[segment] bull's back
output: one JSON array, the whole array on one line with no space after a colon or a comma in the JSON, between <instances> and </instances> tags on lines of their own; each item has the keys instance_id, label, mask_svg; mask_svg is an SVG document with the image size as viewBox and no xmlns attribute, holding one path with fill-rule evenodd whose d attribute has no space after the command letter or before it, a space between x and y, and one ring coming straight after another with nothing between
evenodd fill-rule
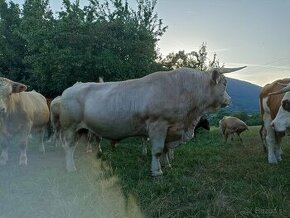
<instances>
[{"instance_id":1,"label":"bull's back","mask_svg":"<svg viewBox=\"0 0 290 218\"><path fill-rule=\"evenodd\" d=\"M260 110L263 117L264 112L265 113L270 113L271 119L273 120L276 116L280 107L282 98L283 98L284 94L272 95L268 96L269 93L275 92L280 90L280 89L284 87L280 84L278 83L286 84L290 83L290 78L284 78L286 79L277 80L273 82L270 84L268 84L263 87L262 88L260 92Z\"/></svg>"}]
</instances>

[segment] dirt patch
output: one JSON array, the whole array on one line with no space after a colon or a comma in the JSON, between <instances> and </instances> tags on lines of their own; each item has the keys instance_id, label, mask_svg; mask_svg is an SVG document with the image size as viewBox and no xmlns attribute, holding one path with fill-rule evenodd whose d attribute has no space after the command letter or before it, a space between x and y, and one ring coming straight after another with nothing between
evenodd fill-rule
<instances>
[{"instance_id":1,"label":"dirt patch","mask_svg":"<svg viewBox=\"0 0 290 218\"><path fill-rule=\"evenodd\" d=\"M143 217L137 205L134 197L130 196L125 198L122 193L118 178L115 176L104 176L104 169L108 168L105 162L95 159L95 153L85 153L85 146L80 145L77 147L75 155L76 165L78 169L76 173L68 173L65 171L64 154L62 148L46 144L46 153L42 154L38 152L38 148L32 144L29 147L27 152L28 160L28 166L23 167L18 165L19 149L12 146L9 151L9 160L6 166L0 166L0 218L9 218L60 217L62 218L71 217Z\"/></svg>"}]
</instances>

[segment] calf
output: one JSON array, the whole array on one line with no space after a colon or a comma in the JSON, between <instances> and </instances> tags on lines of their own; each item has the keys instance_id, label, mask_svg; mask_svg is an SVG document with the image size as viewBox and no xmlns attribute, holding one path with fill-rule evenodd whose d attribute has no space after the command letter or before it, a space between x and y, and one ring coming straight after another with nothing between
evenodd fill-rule
<instances>
[{"instance_id":1,"label":"calf","mask_svg":"<svg viewBox=\"0 0 290 218\"><path fill-rule=\"evenodd\" d=\"M282 152L280 144L281 140L285 133L276 131L271 125L272 122L276 117L280 107L284 94L285 93L277 93L285 86L281 85L290 83L290 78L284 78L286 79L277 80L271 83L266 85L261 89L260 94L260 107L261 115L263 120L263 124L260 131L262 133L261 136L264 147L267 147L268 159L269 163L275 164L282 160L281 156ZM276 95L269 95L272 93L276 93Z\"/></svg>"},{"instance_id":2,"label":"calf","mask_svg":"<svg viewBox=\"0 0 290 218\"><path fill-rule=\"evenodd\" d=\"M45 97L36 91L26 92L24 91L27 89L26 85L12 81L6 78L0 77L0 126L1 124L0 133L0 142L2 146L2 152L0 158L0 164L5 165L8 160L8 148L12 141L19 145L21 150L19 161L19 165L27 165L27 158L26 151L29 133L41 133L41 138L40 149L43 153L45 151L43 142L43 138L49 119L49 111Z\"/></svg>"},{"instance_id":3,"label":"calf","mask_svg":"<svg viewBox=\"0 0 290 218\"><path fill-rule=\"evenodd\" d=\"M236 133L241 142L242 142L242 138L240 136L241 133L248 129L247 125L241 120L235 117L227 116L224 117L219 122L219 127L225 140L225 143L227 143L227 140L229 136L233 139L233 137Z\"/></svg>"}]
</instances>

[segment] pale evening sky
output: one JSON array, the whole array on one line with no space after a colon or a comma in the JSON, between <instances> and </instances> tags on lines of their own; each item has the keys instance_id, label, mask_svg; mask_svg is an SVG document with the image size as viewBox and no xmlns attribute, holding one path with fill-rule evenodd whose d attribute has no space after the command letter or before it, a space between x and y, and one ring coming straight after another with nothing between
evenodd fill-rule
<instances>
[{"instance_id":1,"label":"pale evening sky","mask_svg":"<svg viewBox=\"0 0 290 218\"><path fill-rule=\"evenodd\" d=\"M290 1L284 0L242 0L238 1L228 0L158 0L156 10L159 18L163 19L164 24L168 25L168 29L161 39L158 44L160 51L164 56L171 52L176 52L180 50L184 50L188 52L199 49L202 43L206 41L210 59L216 53L220 62L225 64L226 67L249 66L244 70L229 74L227 76L260 85L264 85L276 79L290 77ZM50 0L51 7L54 11L58 11L61 6L61 0ZM136 0L128 0L129 5L134 8L136 4ZM89 0L80 0L81 6L87 5ZM16 3L23 4L24 0L12 0Z\"/></svg>"}]
</instances>

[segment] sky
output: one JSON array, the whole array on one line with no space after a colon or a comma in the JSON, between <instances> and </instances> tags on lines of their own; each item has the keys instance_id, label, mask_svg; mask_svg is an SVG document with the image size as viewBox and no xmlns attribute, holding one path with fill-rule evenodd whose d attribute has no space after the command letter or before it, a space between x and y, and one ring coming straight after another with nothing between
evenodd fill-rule
<instances>
[{"instance_id":1,"label":"sky","mask_svg":"<svg viewBox=\"0 0 290 218\"><path fill-rule=\"evenodd\" d=\"M229 0L157 0L156 12L164 24L169 27L158 43L159 50L164 57L171 52L177 52L184 49L186 52L197 51L204 41L207 45L208 55L211 60L215 52L219 61L227 67L248 66L244 69L227 75L229 77L238 79L262 86L275 80L281 78L290 77L290 1L286 0L241 0L237 1ZM50 6L55 11L60 10L62 0L50 0ZM133 8L136 6L136 0L128 0L129 5ZM89 0L80 0L81 6L87 5ZM12 0L16 3L23 4L24 0Z\"/></svg>"}]
</instances>

